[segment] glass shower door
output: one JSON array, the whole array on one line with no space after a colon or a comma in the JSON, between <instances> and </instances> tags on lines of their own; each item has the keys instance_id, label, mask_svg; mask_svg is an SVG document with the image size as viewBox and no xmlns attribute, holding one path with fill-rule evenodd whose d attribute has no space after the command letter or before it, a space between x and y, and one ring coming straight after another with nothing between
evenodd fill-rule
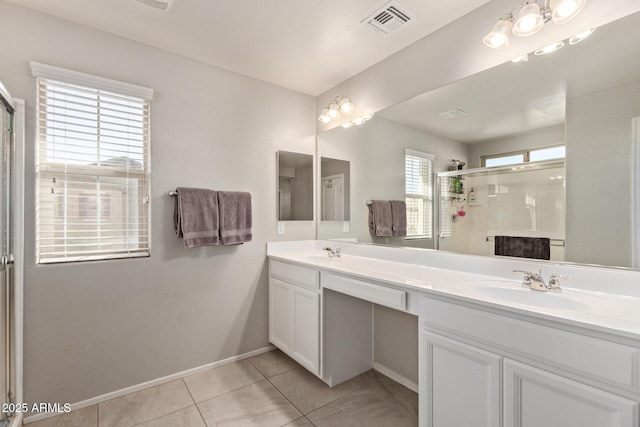
<instances>
[{"instance_id":1,"label":"glass shower door","mask_svg":"<svg viewBox=\"0 0 640 427\"><path fill-rule=\"evenodd\" d=\"M0 403L11 403L12 396L11 391L12 382L11 365L11 337L10 330L11 316L10 293L12 289L14 280L13 261L13 242L12 231L13 227L12 200L13 145L12 141L13 129L13 108L0 94L0 198L2 205L0 212ZM0 426L2 427L8 424L12 414L4 411L0 415Z\"/></svg>"}]
</instances>

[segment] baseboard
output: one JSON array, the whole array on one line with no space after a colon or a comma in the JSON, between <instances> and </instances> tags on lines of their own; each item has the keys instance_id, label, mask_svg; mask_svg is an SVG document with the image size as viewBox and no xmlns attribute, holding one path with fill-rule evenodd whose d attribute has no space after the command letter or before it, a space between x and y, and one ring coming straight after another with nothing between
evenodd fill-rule
<instances>
[{"instance_id":1,"label":"baseboard","mask_svg":"<svg viewBox=\"0 0 640 427\"><path fill-rule=\"evenodd\" d=\"M16 413L14 417L8 427L19 427L23 425L23 414L21 413Z\"/></svg>"},{"instance_id":2,"label":"baseboard","mask_svg":"<svg viewBox=\"0 0 640 427\"><path fill-rule=\"evenodd\" d=\"M377 371L395 381L404 386L417 393L419 392L418 384L412 381L404 376L389 368L381 364L374 362L373 369Z\"/></svg>"},{"instance_id":3,"label":"baseboard","mask_svg":"<svg viewBox=\"0 0 640 427\"><path fill-rule=\"evenodd\" d=\"M103 402L135 392L151 387L159 385L179 379L202 372L206 370L229 364L273 350L274 346L270 345L265 347L246 353L215 362L190 369L149 381L122 389L91 398L77 403L71 404L72 411ZM30 416L24 418L24 424L32 423L47 418L59 415L59 413L42 413Z\"/></svg>"}]
</instances>

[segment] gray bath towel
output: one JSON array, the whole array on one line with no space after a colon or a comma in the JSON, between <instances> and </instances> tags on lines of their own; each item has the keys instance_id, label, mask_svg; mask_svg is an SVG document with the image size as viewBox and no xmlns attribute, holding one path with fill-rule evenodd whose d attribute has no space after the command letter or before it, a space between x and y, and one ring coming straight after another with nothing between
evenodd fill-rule
<instances>
[{"instance_id":1,"label":"gray bath towel","mask_svg":"<svg viewBox=\"0 0 640 427\"><path fill-rule=\"evenodd\" d=\"M251 241L252 237L252 233L251 229L252 225L251 196L249 192L234 192L218 191L218 199L220 218L220 237L223 245L233 245Z\"/></svg>"},{"instance_id":2,"label":"gray bath towel","mask_svg":"<svg viewBox=\"0 0 640 427\"><path fill-rule=\"evenodd\" d=\"M494 249L495 255L529 258L535 259L550 260L550 238L503 236L495 236L495 240Z\"/></svg>"},{"instance_id":3,"label":"gray bath towel","mask_svg":"<svg viewBox=\"0 0 640 427\"><path fill-rule=\"evenodd\" d=\"M189 248L213 245L219 245L219 225L218 204L216 191L204 189L179 187L175 198L174 215L174 228L177 237L183 237L184 247Z\"/></svg>"},{"instance_id":4,"label":"gray bath towel","mask_svg":"<svg viewBox=\"0 0 640 427\"><path fill-rule=\"evenodd\" d=\"M392 218L391 205L390 201L376 200L372 200L369 206L369 228L371 233L379 237L392 237Z\"/></svg>"},{"instance_id":5,"label":"gray bath towel","mask_svg":"<svg viewBox=\"0 0 640 427\"><path fill-rule=\"evenodd\" d=\"M392 236L406 236L407 227L406 214L406 202L397 200L391 200L392 226Z\"/></svg>"}]
</instances>

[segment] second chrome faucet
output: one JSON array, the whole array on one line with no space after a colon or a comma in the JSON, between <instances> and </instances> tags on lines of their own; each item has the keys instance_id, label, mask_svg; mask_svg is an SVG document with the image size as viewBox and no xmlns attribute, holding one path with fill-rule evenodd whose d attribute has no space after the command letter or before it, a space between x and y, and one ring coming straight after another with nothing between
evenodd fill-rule
<instances>
[{"instance_id":1,"label":"second chrome faucet","mask_svg":"<svg viewBox=\"0 0 640 427\"><path fill-rule=\"evenodd\" d=\"M569 276L554 274L551 275L548 284L545 283L541 269L537 274L530 271L520 270L513 270L513 272L522 273L524 274L523 279L522 286L536 291L545 292L553 292L558 293L562 292L562 288L560 286L560 279L570 280Z\"/></svg>"}]
</instances>

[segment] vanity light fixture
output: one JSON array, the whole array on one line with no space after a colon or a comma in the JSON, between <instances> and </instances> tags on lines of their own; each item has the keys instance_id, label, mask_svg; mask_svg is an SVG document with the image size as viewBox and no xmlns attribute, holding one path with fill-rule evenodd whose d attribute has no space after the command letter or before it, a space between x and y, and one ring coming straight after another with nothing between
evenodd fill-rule
<instances>
[{"instance_id":1,"label":"vanity light fixture","mask_svg":"<svg viewBox=\"0 0 640 427\"><path fill-rule=\"evenodd\" d=\"M509 32L518 37L524 37L532 35L540 31L547 22L552 21L558 25L564 24L579 14L586 4L586 0L529 0L523 5L516 6L512 11L500 18L491 31L483 40L484 44L490 48L499 49L505 48L509 46ZM514 11L518 8L520 8L517 19L514 19Z\"/></svg>"},{"instance_id":2,"label":"vanity light fixture","mask_svg":"<svg viewBox=\"0 0 640 427\"><path fill-rule=\"evenodd\" d=\"M348 116L353 112L355 108L353 102L347 97L342 95L335 98L335 100L325 107L322 112L318 119L320 121L323 123L328 123L333 120L337 119L342 116Z\"/></svg>"}]
</instances>

